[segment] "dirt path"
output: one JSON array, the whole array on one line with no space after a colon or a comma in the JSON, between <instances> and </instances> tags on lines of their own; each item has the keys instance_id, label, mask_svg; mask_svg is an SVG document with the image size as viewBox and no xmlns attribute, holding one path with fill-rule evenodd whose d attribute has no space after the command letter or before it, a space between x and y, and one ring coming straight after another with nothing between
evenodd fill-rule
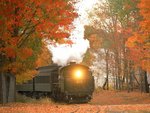
<instances>
[{"instance_id":1,"label":"dirt path","mask_svg":"<svg viewBox=\"0 0 150 113\"><path fill-rule=\"evenodd\" d=\"M137 92L132 92L128 93L127 91L102 91L104 90L96 92L93 94L93 98L90 103L92 104L107 105L113 105L128 104L150 104L150 94L148 94Z\"/></svg>"},{"instance_id":2,"label":"dirt path","mask_svg":"<svg viewBox=\"0 0 150 113\"><path fill-rule=\"evenodd\" d=\"M150 111L150 104L146 104L138 105L140 104L134 105L102 105L98 105L82 104L74 105L76 104L70 105L61 105L43 104L26 104L16 103L18 104L9 105L1 107L0 108L0 113L149 113Z\"/></svg>"},{"instance_id":3,"label":"dirt path","mask_svg":"<svg viewBox=\"0 0 150 113\"><path fill-rule=\"evenodd\" d=\"M93 99L87 104L73 104L67 105L69 104L63 103L45 102L18 103L13 103L4 105L0 105L0 113L150 113L150 95L148 94L143 94L135 92L130 93L124 92L105 91L101 91L99 92L95 92L93 95Z\"/></svg>"}]
</instances>

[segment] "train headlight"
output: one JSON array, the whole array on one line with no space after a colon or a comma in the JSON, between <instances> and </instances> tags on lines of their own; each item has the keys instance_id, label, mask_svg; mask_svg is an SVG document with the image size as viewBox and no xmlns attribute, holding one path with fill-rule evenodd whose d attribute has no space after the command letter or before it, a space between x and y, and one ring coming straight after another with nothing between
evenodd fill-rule
<instances>
[{"instance_id":1,"label":"train headlight","mask_svg":"<svg viewBox=\"0 0 150 113\"><path fill-rule=\"evenodd\" d=\"M75 78L79 79L82 78L83 74L81 70L77 70L76 72L75 70Z\"/></svg>"}]
</instances>

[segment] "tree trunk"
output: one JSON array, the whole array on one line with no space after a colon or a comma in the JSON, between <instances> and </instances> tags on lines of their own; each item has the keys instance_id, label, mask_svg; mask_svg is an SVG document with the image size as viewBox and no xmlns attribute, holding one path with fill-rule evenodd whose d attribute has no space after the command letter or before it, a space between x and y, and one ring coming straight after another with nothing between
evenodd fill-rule
<instances>
[{"instance_id":1,"label":"tree trunk","mask_svg":"<svg viewBox=\"0 0 150 113\"><path fill-rule=\"evenodd\" d=\"M7 103L7 95L6 84L6 80L5 76L3 72L1 72L0 75L0 103L4 104Z\"/></svg>"},{"instance_id":2,"label":"tree trunk","mask_svg":"<svg viewBox=\"0 0 150 113\"><path fill-rule=\"evenodd\" d=\"M103 89L104 91L105 89L105 87L107 83L107 78L106 78L104 83L102 87Z\"/></svg>"},{"instance_id":3,"label":"tree trunk","mask_svg":"<svg viewBox=\"0 0 150 113\"><path fill-rule=\"evenodd\" d=\"M107 90L109 90L109 71L108 62L109 64L108 60L109 54L109 50L107 50L106 53L106 76L107 86Z\"/></svg>"},{"instance_id":4,"label":"tree trunk","mask_svg":"<svg viewBox=\"0 0 150 113\"><path fill-rule=\"evenodd\" d=\"M130 77L130 91L133 91L133 72L131 72Z\"/></svg>"},{"instance_id":5,"label":"tree trunk","mask_svg":"<svg viewBox=\"0 0 150 113\"><path fill-rule=\"evenodd\" d=\"M9 73L7 73L1 72L0 75L0 103L4 104L8 102L14 102L15 100L15 96L16 92L15 87L15 76Z\"/></svg>"},{"instance_id":6,"label":"tree trunk","mask_svg":"<svg viewBox=\"0 0 150 113\"><path fill-rule=\"evenodd\" d=\"M128 75L127 73L126 78L127 90L129 92L130 92L129 85L129 73Z\"/></svg>"},{"instance_id":7,"label":"tree trunk","mask_svg":"<svg viewBox=\"0 0 150 113\"><path fill-rule=\"evenodd\" d=\"M116 50L115 53L115 67L117 72L116 79L116 88L117 90L121 90L121 80L120 82L121 78L121 68L119 56L118 50Z\"/></svg>"},{"instance_id":8,"label":"tree trunk","mask_svg":"<svg viewBox=\"0 0 150 113\"><path fill-rule=\"evenodd\" d=\"M131 65L130 61L131 62L130 60L128 63L128 64L127 77L126 75L127 83L126 81L127 87L127 91L130 92L130 82L131 78L130 80L131 72L130 74L131 68L130 64Z\"/></svg>"},{"instance_id":9,"label":"tree trunk","mask_svg":"<svg viewBox=\"0 0 150 113\"><path fill-rule=\"evenodd\" d=\"M14 102L15 100L16 89L14 88L16 88L15 85L16 87L15 76L9 73L7 75L9 79L8 88L8 102Z\"/></svg>"},{"instance_id":10,"label":"tree trunk","mask_svg":"<svg viewBox=\"0 0 150 113\"><path fill-rule=\"evenodd\" d=\"M141 92L148 93L149 93L149 87L147 79L147 72L142 70L141 68L140 70L140 74L141 78L140 76L141 80Z\"/></svg>"},{"instance_id":11,"label":"tree trunk","mask_svg":"<svg viewBox=\"0 0 150 113\"><path fill-rule=\"evenodd\" d=\"M2 76L0 72L0 103L2 103Z\"/></svg>"},{"instance_id":12,"label":"tree trunk","mask_svg":"<svg viewBox=\"0 0 150 113\"><path fill-rule=\"evenodd\" d=\"M109 54L109 50L105 50L105 55L106 69L106 78L105 82L103 86L103 89L105 89L105 86L108 91L109 89L109 69L108 64L109 64L108 60Z\"/></svg>"},{"instance_id":13,"label":"tree trunk","mask_svg":"<svg viewBox=\"0 0 150 113\"><path fill-rule=\"evenodd\" d=\"M149 93L149 87L147 77L147 72L145 71L143 72L144 76L144 85L143 83L144 87L144 91L145 93Z\"/></svg>"},{"instance_id":14,"label":"tree trunk","mask_svg":"<svg viewBox=\"0 0 150 113\"><path fill-rule=\"evenodd\" d=\"M119 90L119 87L118 76L116 76L116 90Z\"/></svg>"}]
</instances>

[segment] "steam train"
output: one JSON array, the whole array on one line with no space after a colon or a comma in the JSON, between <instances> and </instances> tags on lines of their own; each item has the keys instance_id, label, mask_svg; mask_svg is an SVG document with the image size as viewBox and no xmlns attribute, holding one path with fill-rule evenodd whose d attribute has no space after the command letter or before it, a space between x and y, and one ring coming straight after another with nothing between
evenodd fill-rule
<instances>
[{"instance_id":1,"label":"steam train","mask_svg":"<svg viewBox=\"0 0 150 113\"><path fill-rule=\"evenodd\" d=\"M93 91L94 91L94 78L90 70L87 66L79 64L73 62L68 65L63 67L61 67L55 64L38 68L39 74L36 76L31 80L27 81L27 82L16 86L16 88L18 92L27 96L31 96L37 98L43 97L44 96L51 97L55 100L60 100L65 101L69 103L76 102L88 102L91 100Z\"/></svg>"}]
</instances>

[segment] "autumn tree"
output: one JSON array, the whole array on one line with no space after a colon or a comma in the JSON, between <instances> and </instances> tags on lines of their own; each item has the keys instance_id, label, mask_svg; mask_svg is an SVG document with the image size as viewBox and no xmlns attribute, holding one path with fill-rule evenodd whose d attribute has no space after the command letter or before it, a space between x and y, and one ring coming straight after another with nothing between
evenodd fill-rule
<instances>
[{"instance_id":1,"label":"autumn tree","mask_svg":"<svg viewBox=\"0 0 150 113\"><path fill-rule=\"evenodd\" d=\"M19 67L24 64L25 65L23 62L33 55L33 51L34 49L28 45L28 42L37 40L41 41L40 44L43 40L56 40L56 41L60 40L69 36L69 32L71 28L71 24L73 20L76 16L76 14L74 11L73 4L74 3L67 0L66 1L62 0L52 1L54 0L5 0L0 0L0 5L1 9L0 14L0 46L1 70L8 70L8 64L9 66L9 70L13 71L14 73L17 69L17 65L19 65ZM40 39L35 39L35 38L39 38ZM38 47L38 43L37 41L37 45Z\"/></svg>"},{"instance_id":2,"label":"autumn tree","mask_svg":"<svg viewBox=\"0 0 150 113\"><path fill-rule=\"evenodd\" d=\"M14 85L16 84L13 83L15 82L6 81L11 83L5 84L1 82L3 82L1 78L4 74L5 78L8 72L10 77L14 75L19 75L20 79L27 78L29 79L32 75L36 74L36 72L31 70L34 70L36 66L35 63L37 59L42 47L43 47L43 42L49 40L53 40L58 41L63 40L63 39L68 37L71 29L73 28L72 23L72 22L77 15L73 7L74 3L73 1L65 0L56 0L58 1L50 0L0 0L0 9L1 7L0 14L0 76L0 86L1 84L4 90L6 85L6 89L5 91L0 91L0 92L4 92L6 91L6 95L9 91L7 89L13 89ZM0 95L0 100L1 98L1 93Z\"/></svg>"},{"instance_id":3,"label":"autumn tree","mask_svg":"<svg viewBox=\"0 0 150 113\"><path fill-rule=\"evenodd\" d=\"M129 84L131 86L127 86L127 88L132 87L132 79L134 74L132 74L132 73L134 69L133 68L132 61L127 57L128 55L128 49L126 46L126 42L129 36L130 37L132 34L132 30L133 28L136 29L137 24L140 17L138 14L138 8L136 7L138 2L138 0L130 1L132 0L105 0L107 1L100 2L97 6L94 11L95 12L91 14L91 20L92 26L95 26L93 27L100 30L98 31L104 31L99 33L104 40L101 42L108 46L102 46L107 50L108 48L109 54L108 52L109 59L110 59L108 63L109 69L109 74L113 75L113 76L115 79L115 88L120 90L125 86ZM100 53L103 54L105 53Z\"/></svg>"},{"instance_id":4,"label":"autumn tree","mask_svg":"<svg viewBox=\"0 0 150 113\"><path fill-rule=\"evenodd\" d=\"M132 35L128 40L127 42L127 46L129 47L130 54L129 54L131 59L134 63L134 66L140 68L141 70L141 86L144 91L145 92L149 92L149 90L147 80L147 76L146 72L150 72L150 25L149 27L150 21L149 17L150 15L150 2L149 4L148 0L141 0L138 6L140 10L140 14L142 17L141 21L138 24L138 26L136 30L135 29ZM144 70L145 72L142 71Z\"/></svg>"},{"instance_id":5,"label":"autumn tree","mask_svg":"<svg viewBox=\"0 0 150 113\"><path fill-rule=\"evenodd\" d=\"M90 50L89 48L85 55L83 61L86 65L92 65L92 62L94 59L95 58L94 53L98 51L98 47L99 49L101 45L101 38L98 38L101 36L98 35L98 31L94 28L91 26L85 26L84 29L85 27L84 37L89 40L90 44Z\"/></svg>"},{"instance_id":6,"label":"autumn tree","mask_svg":"<svg viewBox=\"0 0 150 113\"><path fill-rule=\"evenodd\" d=\"M90 42L90 48L88 52L86 54L84 60L88 60L86 61L90 62L91 66L94 68L99 68L98 71L100 72L97 72L95 71L97 70L93 69L94 72L98 74L94 75L98 78L97 79L99 78L101 74L99 73L101 72L105 72L106 73L106 77L103 87L104 90L106 86L106 90L107 89L109 88L108 81L109 69L108 64L109 60L108 56L109 58L109 50L108 45L109 47L109 42L108 38L103 38L107 36L107 33L101 29L97 29L91 26L85 26L85 33L84 31L85 36L83 37L86 37ZM97 57L99 62L103 62L103 60L107 61L103 64L102 63L98 63L102 65L96 65L92 62L96 62L98 61L93 59L97 59Z\"/></svg>"},{"instance_id":7,"label":"autumn tree","mask_svg":"<svg viewBox=\"0 0 150 113\"><path fill-rule=\"evenodd\" d=\"M132 59L137 65L143 67L141 68L145 70L146 71L150 71L150 33L149 35L150 31L150 25L149 27L150 21L149 17L150 15L150 8L148 0L141 0L141 1L138 6L140 9L140 15L142 16L142 20L139 22L139 26L133 34L133 36L129 38L127 44L129 48L130 46L130 50L134 53L137 53L138 55L138 59L134 59L134 58Z\"/></svg>"}]
</instances>

